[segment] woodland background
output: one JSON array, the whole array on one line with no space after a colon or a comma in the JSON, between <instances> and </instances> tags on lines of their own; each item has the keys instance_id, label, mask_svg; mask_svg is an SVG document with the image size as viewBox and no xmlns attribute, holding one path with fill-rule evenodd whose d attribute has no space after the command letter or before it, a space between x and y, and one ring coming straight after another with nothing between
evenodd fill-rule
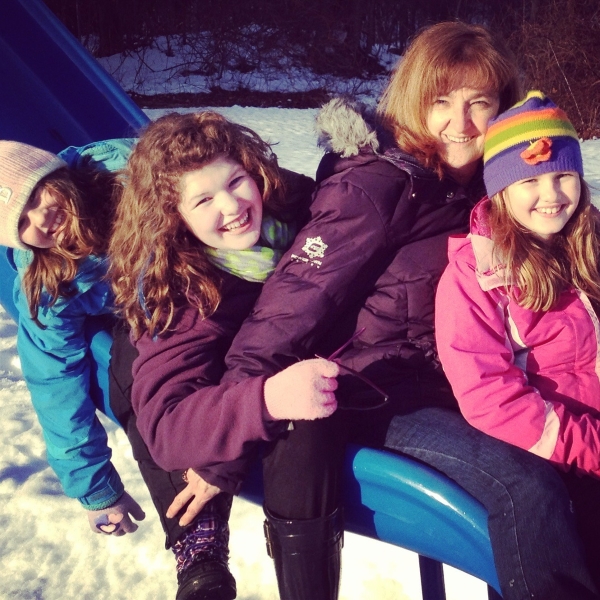
<instances>
[{"instance_id":1,"label":"woodland background","mask_svg":"<svg viewBox=\"0 0 600 600\"><path fill-rule=\"evenodd\" d=\"M137 55L143 65L144 54L157 39L162 39L164 51L168 55L170 46L187 49L178 67L180 75L202 75L210 79L210 98L162 97L151 98L132 89L127 90L138 103L145 107L196 105L231 105L278 106L284 99L276 94L257 94L239 84L237 89L223 86L221 80L224 73L237 72L241 83L245 74L266 69L274 65L307 68L322 76L318 87L304 91L294 97L294 107L317 107L333 93L327 86L327 76L352 79L356 91L361 91L361 83L386 75L392 65L388 56L399 57L415 32L427 24L450 19L486 24L504 38L517 57L523 71L526 87L542 89L569 114L583 140L600 136L600 0L244 0L45 0L47 5L80 41L99 59L115 55L128 56Z\"/></svg>"}]
</instances>

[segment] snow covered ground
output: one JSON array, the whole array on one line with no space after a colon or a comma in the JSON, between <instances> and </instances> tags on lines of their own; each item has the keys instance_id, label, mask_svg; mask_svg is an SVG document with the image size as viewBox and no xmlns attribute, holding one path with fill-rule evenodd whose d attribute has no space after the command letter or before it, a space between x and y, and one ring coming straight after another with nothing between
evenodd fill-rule
<instances>
[{"instance_id":1,"label":"snow covered ground","mask_svg":"<svg viewBox=\"0 0 600 600\"><path fill-rule=\"evenodd\" d=\"M0 404L3 416L0 431L0 578L0 599L39 600L150 600L174 598L176 588L174 562L171 552L164 550L162 531L149 497L133 460L127 439L121 430L107 422L114 461L129 491L145 508L147 516L136 533L120 538L98 536L89 531L85 514L76 501L64 497L56 478L46 463L41 432L31 405L29 395L21 376L16 348L16 326L0 308ZM344 547L341 598L345 600L421 600L417 558L412 552L348 533ZM233 120L249 126L274 145L282 166L313 176L320 157L313 128L314 110L244 108L235 106L216 109ZM231 568L237 580L239 600L275 600L277 596L273 566L264 549L261 508L240 499L235 499L231 521ZM447 600L484 600L487 596L485 584L453 569L446 569ZM600 140L582 143L587 179L595 188L596 201L600 203ZM148 109L147 113L152 120L166 111Z\"/></svg>"}]
</instances>

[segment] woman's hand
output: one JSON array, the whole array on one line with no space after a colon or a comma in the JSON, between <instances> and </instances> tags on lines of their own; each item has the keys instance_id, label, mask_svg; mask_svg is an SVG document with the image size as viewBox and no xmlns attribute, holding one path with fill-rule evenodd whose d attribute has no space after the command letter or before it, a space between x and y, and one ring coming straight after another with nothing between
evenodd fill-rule
<instances>
[{"instance_id":1,"label":"woman's hand","mask_svg":"<svg viewBox=\"0 0 600 600\"><path fill-rule=\"evenodd\" d=\"M196 518L208 501L220 493L221 489L207 482L190 467L186 472L186 477L187 485L175 498L169 507L166 513L167 518L173 518L189 503L184 514L180 517L179 524L181 527L189 525Z\"/></svg>"},{"instance_id":2,"label":"woman's hand","mask_svg":"<svg viewBox=\"0 0 600 600\"><path fill-rule=\"evenodd\" d=\"M312 420L331 416L337 408L337 402L334 393L338 386L336 378L339 373L339 368L336 363L320 358L298 362L266 380L264 388L265 410L265 417L269 420Z\"/></svg>"}]
</instances>

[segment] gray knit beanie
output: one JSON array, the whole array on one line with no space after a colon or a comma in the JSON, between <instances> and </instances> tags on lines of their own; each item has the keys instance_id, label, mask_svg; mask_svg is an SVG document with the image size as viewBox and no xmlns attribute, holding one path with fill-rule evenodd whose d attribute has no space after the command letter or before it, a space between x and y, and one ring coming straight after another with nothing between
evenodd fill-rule
<instances>
[{"instance_id":1,"label":"gray knit beanie","mask_svg":"<svg viewBox=\"0 0 600 600\"><path fill-rule=\"evenodd\" d=\"M18 229L18 223L24 208L35 186L45 177L56 170L68 165L55 154L20 142L0 140L0 245L23 249L29 248L20 241Z\"/></svg>"}]
</instances>

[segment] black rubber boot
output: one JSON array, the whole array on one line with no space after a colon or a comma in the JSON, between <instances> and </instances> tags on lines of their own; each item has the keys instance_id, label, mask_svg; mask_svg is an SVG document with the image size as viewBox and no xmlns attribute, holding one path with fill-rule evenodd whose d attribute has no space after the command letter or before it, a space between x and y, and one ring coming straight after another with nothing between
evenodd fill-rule
<instances>
[{"instance_id":1,"label":"black rubber boot","mask_svg":"<svg viewBox=\"0 0 600 600\"><path fill-rule=\"evenodd\" d=\"M228 567L219 561L208 560L195 563L178 576L179 585L175 600L232 600L236 598L237 593L235 580L229 571Z\"/></svg>"},{"instance_id":2,"label":"black rubber boot","mask_svg":"<svg viewBox=\"0 0 600 600\"><path fill-rule=\"evenodd\" d=\"M341 551L343 544L343 522L341 508L337 510L327 517L307 520L287 520L275 518L265 510L267 518L264 525L268 553L274 560L279 592L281 600L338 600L341 565Z\"/></svg>"}]
</instances>

